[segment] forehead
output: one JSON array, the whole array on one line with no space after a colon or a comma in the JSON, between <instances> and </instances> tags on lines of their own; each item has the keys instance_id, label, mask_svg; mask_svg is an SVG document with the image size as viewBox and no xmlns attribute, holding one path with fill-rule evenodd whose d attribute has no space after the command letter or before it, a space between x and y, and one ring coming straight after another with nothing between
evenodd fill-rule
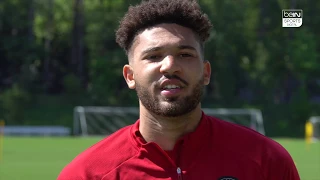
<instances>
[{"instance_id":1,"label":"forehead","mask_svg":"<svg viewBox=\"0 0 320 180\"><path fill-rule=\"evenodd\" d=\"M137 35L133 43L131 50L134 54L141 52L145 49L147 48L158 47L166 47L168 48L175 47L183 45L193 46L196 50L200 51L200 47L199 38L198 39L196 35L191 29L175 24L169 24L163 23L165 24L160 24L144 30Z\"/></svg>"}]
</instances>

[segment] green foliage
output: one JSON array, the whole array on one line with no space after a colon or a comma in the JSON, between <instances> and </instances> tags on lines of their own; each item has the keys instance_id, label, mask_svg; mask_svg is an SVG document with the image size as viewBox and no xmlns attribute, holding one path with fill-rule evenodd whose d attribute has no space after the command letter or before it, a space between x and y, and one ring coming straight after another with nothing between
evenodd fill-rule
<instances>
[{"instance_id":1,"label":"green foliage","mask_svg":"<svg viewBox=\"0 0 320 180\"><path fill-rule=\"evenodd\" d=\"M81 82L78 77L73 74L69 74L65 76L63 81L63 85L65 89L65 92L69 95L80 95L84 92L82 87Z\"/></svg>"},{"instance_id":2,"label":"green foliage","mask_svg":"<svg viewBox=\"0 0 320 180\"><path fill-rule=\"evenodd\" d=\"M126 84L122 74L122 68L125 62L127 62L127 58L120 52L116 52L113 54L110 53L108 57L93 60L91 66L90 76L92 80L89 86L89 92L95 104L100 105L107 105L112 106L123 105L128 106L133 104L134 100L136 100L135 96L132 95L133 90L129 90Z\"/></svg>"},{"instance_id":3,"label":"green foliage","mask_svg":"<svg viewBox=\"0 0 320 180\"><path fill-rule=\"evenodd\" d=\"M79 96L70 94L52 95L49 96L44 94L37 94L32 96L32 101L29 101L25 107L25 115L23 119L23 124L19 125L53 125L66 126L72 128L73 121L73 108L78 105L86 105L83 99L87 98L84 96Z\"/></svg>"},{"instance_id":4,"label":"green foliage","mask_svg":"<svg viewBox=\"0 0 320 180\"><path fill-rule=\"evenodd\" d=\"M23 124L23 119L24 119L26 103L27 103L29 99L30 101L28 93L15 84L13 87L3 92L0 97L2 102L2 108L4 112L4 118L6 122L6 124L11 125Z\"/></svg>"},{"instance_id":5,"label":"green foliage","mask_svg":"<svg viewBox=\"0 0 320 180\"><path fill-rule=\"evenodd\" d=\"M298 29L296 33L294 39L290 42L289 43L287 51L288 51L288 55L290 55L290 59L285 59L287 60L290 67L292 69L297 73L300 78L300 79L304 80L309 77L320 69L319 56L317 49L317 43L315 40L315 35L306 28L302 29Z\"/></svg>"}]
</instances>

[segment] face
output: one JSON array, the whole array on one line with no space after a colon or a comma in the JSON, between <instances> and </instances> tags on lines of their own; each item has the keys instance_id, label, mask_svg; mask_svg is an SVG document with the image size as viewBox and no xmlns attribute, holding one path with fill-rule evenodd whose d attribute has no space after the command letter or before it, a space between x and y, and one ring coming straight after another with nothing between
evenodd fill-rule
<instances>
[{"instance_id":1,"label":"face","mask_svg":"<svg viewBox=\"0 0 320 180\"><path fill-rule=\"evenodd\" d=\"M211 71L209 61L204 61L202 57L200 44L197 37L191 29L175 24L160 24L145 30L138 34L135 39L129 53L130 64L123 67L123 74L129 87L136 90L140 103L145 110L154 114L169 117L174 117L183 115L190 112L199 106L204 86L209 83Z\"/></svg>"}]
</instances>

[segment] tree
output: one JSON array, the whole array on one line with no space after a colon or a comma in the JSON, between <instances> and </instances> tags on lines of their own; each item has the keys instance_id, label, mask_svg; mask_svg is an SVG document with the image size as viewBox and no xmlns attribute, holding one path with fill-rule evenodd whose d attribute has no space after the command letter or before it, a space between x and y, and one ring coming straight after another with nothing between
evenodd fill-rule
<instances>
[{"instance_id":1,"label":"tree","mask_svg":"<svg viewBox=\"0 0 320 180\"><path fill-rule=\"evenodd\" d=\"M53 30L54 16L53 12L54 0L48 0L47 10L48 14L48 20L46 23L46 30L45 28L46 33L44 47L45 52L44 65L44 69L43 73L45 85L45 87L48 91L53 85L54 87L52 74L51 71L51 59L52 61L51 52L51 45L53 37Z\"/></svg>"},{"instance_id":2,"label":"tree","mask_svg":"<svg viewBox=\"0 0 320 180\"><path fill-rule=\"evenodd\" d=\"M85 85L86 78L85 69L84 48L83 42L84 30L84 20L83 15L84 9L83 4L83 0L75 0L74 3L74 15L72 34L72 62L71 62L73 69L74 67L74 72L78 77L79 78L83 85Z\"/></svg>"}]
</instances>

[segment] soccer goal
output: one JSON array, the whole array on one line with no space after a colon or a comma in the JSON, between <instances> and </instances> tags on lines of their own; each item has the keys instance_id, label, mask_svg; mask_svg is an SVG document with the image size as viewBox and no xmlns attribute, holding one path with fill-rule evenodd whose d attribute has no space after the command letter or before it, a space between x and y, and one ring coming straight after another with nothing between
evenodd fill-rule
<instances>
[{"instance_id":1,"label":"soccer goal","mask_svg":"<svg viewBox=\"0 0 320 180\"><path fill-rule=\"evenodd\" d=\"M320 141L320 116L314 116L310 117L309 121L312 125L312 138L313 142Z\"/></svg>"},{"instance_id":2,"label":"soccer goal","mask_svg":"<svg viewBox=\"0 0 320 180\"><path fill-rule=\"evenodd\" d=\"M135 107L105 107L83 106L78 106L74 108L74 121L73 134L81 136L91 136L108 135L127 125L132 124L139 118L139 108ZM254 109L218 109L204 108L203 110L207 115L212 116L231 122L245 126L249 127L259 132L265 136L265 133L262 114L260 110Z\"/></svg>"}]
</instances>

